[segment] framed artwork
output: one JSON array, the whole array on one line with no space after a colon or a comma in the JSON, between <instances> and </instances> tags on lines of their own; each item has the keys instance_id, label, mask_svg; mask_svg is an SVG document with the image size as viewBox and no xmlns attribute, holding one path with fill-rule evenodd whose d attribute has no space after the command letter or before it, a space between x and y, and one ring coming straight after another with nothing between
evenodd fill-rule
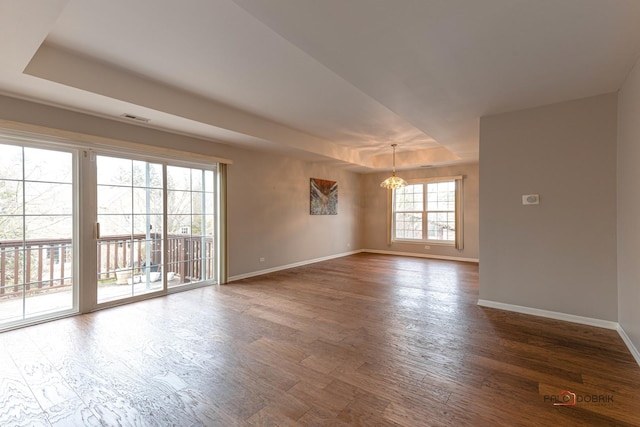
<instances>
[{"instance_id":1,"label":"framed artwork","mask_svg":"<svg viewBox=\"0 0 640 427\"><path fill-rule=\"evenodd\" d=\"M337 215L338 191L338 186L336 181L325 180L316 178L310 178L310 215Z\"/></svg>"}]
</instances>

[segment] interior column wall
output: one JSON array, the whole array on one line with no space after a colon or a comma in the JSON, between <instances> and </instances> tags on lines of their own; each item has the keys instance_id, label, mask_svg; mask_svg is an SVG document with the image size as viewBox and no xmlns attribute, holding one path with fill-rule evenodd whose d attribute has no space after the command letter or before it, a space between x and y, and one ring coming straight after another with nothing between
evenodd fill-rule
<instances>
[{"instance_id":1,"label":"interior column wall","mask_svg":"<svg viewBox=\"0 0 640 427\"><path fill-rule=\"evenodd\" d=\"M640 362L640 322L640 253L640 183L640 60L631 71L619 93L618 140L618 209L617 224L618 246L618 288L619 324L635 348L636 359Z\"/></svg>"},{"instance_id":2,"label":"interior column wall","mask_svg":"<svg viewBox=\"0 0 640 427\"><path fill-rule=\"evenodd\" d=\"M480 126L480 300L488 301L614 322L618 320L618 310L616 258L616 175L617 93L599 96L481 118ZM523 206L522 195L539 194L540 204Z\"/></svg>"}]
</instances>

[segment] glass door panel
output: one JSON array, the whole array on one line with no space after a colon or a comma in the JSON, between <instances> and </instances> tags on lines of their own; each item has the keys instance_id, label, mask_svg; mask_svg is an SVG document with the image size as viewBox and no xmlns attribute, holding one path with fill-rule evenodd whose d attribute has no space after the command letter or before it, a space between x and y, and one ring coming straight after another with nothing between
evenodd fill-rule
<instances>
[{"instance_id":1,"label":"glass door panel","mask_svg":"<svg viewBox=\"0 0 640 427\"><path fill-rule=\"evenodd\" d=\"M1 155L0 160L0 328L9 324L19 324L30 319L47 317L74 310L75 297L74 274L74 166L75 158L72 152L0 144Z\"/></svg>"},{"instance_id":2,"label":"glass door panel","mask_svg":"<svg viewBox=\"0 0 640 427\"><path fill-rule=\"evenodd\" d=\"M96 156L97 178L98 222L100 226L100 236L97 249L98 263L98 303L102 303L164 290L163 273L163 168L162 164L102 156Z\"/></svg>"},{"instance_id":3,"label":"glass door panel","mask_svg":"<svg viewBox=\"0 0 640 427\"><path fill-rule=\"evenodd\" d=\"M168 258L168 286L173 287L191 283L193 284L205 281L215 281L217 276L215 259L216 253L216 246L214 242L216 226L215 205L216 174L212 171L194 168L167 166L167 216Z\"/></svg>"}]
</instances>

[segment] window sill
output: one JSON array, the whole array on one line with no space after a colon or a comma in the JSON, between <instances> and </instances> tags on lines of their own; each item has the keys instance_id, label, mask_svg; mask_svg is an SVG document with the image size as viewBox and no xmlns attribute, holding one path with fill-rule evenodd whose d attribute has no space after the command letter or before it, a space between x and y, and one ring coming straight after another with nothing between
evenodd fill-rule
<instances>
[{"instance_id":1,"label":"window sill","mask_svg":"<svg viewBox=\"0 0 640 427\"><path fill-rule=\"evenodd\" d=\"M455 242L451 241L444 241L422 240L411 240L393 239L391 243L411 244L420 245L429 245L449 247L455 247Z\"/></svg>"}]
</instances>

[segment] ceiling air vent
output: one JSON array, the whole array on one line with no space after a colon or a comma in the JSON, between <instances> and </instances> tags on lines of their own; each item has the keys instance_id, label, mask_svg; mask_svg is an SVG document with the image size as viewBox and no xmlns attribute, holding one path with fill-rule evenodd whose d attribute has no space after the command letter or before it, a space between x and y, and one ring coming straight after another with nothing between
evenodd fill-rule
<instances>
[{"instance_id":1,"label":"ceiling air vent","mask_svg":"<svg viewBox=\"0 0 640 427\"><path fill-rule=\"evenodd\" d=\"M143 123L147 123L151 120L150 119L135 115L127 113L125 113L120 116L122 117L131 120L137 121Z\"/></svg>"}]
</instances>

